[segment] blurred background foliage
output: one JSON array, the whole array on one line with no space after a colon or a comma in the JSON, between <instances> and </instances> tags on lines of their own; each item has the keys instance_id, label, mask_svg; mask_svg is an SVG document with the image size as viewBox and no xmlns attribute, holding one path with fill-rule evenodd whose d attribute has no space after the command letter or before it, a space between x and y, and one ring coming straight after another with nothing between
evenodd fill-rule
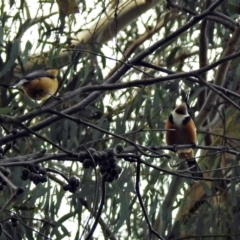
<instances>
[{"instance_id":1,"label":"blurred background foliage","mask_svg":"<svg viewBox=\"0 0 240 240\"><path fill-rule=\"evenodd\" d=\"M198 125L198 143L212 148L196 151L202 170L212 170L204 173L205 177L219 179L212 181L195 181L174 174L190 175L184 168L179 171L170 167L169 158L161 155L169 153L157 147L165 146L164 135L165 121L174 107L185 99L188 92L190 93L190 103L193 117L197 117L207 100L207 96L211 91L192 78L179 78L115 90L96 92L84 91L67 99L63 98L81 87L104 84L114 77L110 84L117 82L127 83L137 79L145 81L166 76L172 72L179 73L197 70L220 59L225 50L234 30L239 27L237 21L240 10L238 1L222 1L216 10L183 32L167 40L167 38L216 1L206 1L192 0L166 1L162 0L88 1L81 0L71 1L14 1L8 0L0 5L0 83L8 85L31 71L45 67L57 67L67 64L61 70L58 77L60 85L57 95L61 100L51 98L44 102L37 103L29 99L21 90L1 87L0 103L1 127L0 137L1 149L0 171L10 170L11 174L5 174L14 185L25 189L23 193L4 207L16 192L1 178L1 190L0 206L5 208L0 217L0 239L159 239L150 229L141 203L141 199L151 226L164 239L238 239L240 234L239 221L239 159L238 155L225 152L226 148L239 152L239 112L231 103L220 97L213 103L209 102L209 112L203 124ZM89 158L88 151L103 153L104 149L115 148L123 145L125 157L116 156L116 163L122 170L117 180L106 184L106 192L104 205L100 218L96 217L101 205L100 200L103 193L102 176L98 167L83 167L84 159ZM235 96L222 92L239 106L239 58L236 57L226 70L226 76L220 86L235 92ZM146 155L138 153L147 164L141 164L140 176L137 171L137 164L126 154L136 154L134 147L128 140L133 142L138 146L145 146ZM47 182L36 184L33 180L22 181L22 175L27 166L29 171L42 176L47 176ZM161 39L164 43L153 51L146 52L146 58L134 62L128 61L144 51ZM214 83L218 67L213 67L200 76L209 83ZM73 176L81 181L74 194L63 189ZM95 127L74 121L64 116L57 116L49 110L40 112L48 108L79 118ZM24 125L28 130L20 124L8 122L7 115ZM170 156L178 162L174 152L169 152ZM97 228L92 227L96 218L99 222ZM128 65L128 71L120 71L124 65ZM136 192L136 183L140 186L140 194ZM35 136L35 131L44 138ZM88 233L94 230L93 238ZM70 152L62 151L60 147ZM229 178L229 183L223 180Z\"/></svg>"}]
</instances>

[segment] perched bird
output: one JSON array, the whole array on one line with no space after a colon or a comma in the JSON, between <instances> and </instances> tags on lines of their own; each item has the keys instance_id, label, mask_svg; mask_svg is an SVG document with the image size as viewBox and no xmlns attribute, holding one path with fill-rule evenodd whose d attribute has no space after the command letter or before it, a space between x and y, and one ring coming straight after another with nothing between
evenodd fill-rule
<instances>
[{"instance_id":1,"label":"perched bird","mask_svg":"<svg viewBox=\"0 0 240 240\"><path fill-rule=\"evenodd\" d=\"M21 86L26 95L30 98L34 100L45 100L49 98L55 94L58 88L58 78L57 80L58 69L52 68L47 69L37 70L33 72L28 74L23 78L10 85L12 87L16 87Z\"/></svg>"},{"instance_id":2,"label":"perched bird","mask_svg":"<svg viewBox=\"0 0 240 240\"><path fill-rule=\"evenodd\" d=\"M196 128L194 123L191 117L188 112L189 108L188 104L185 102L181 104L177 107L177 108L173 110L167 121L165 126L166 130L170 130L166 132L166 141L167 145L172 145L177 144L175 145L188 144L196 144L197 142L197 137ZM194 150L191 148L182 148L177 150L177 153L180 159L186 159L186 161L190 169L191 173L193 177L198 177L202 178L203 176L199 167L194 157Z\"/></svg>"}]
</instances>

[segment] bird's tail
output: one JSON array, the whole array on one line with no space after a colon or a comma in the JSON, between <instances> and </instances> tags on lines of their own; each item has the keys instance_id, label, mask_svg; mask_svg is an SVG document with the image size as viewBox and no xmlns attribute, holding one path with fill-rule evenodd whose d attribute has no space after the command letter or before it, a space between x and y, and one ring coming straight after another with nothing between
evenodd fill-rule
<instances>
[{"instance_id":1,"label":"bird's tail","mask_svg":"<svg viewBox=\"0 0 240 240\"><path fill-rule=\"evenodd\" d=\"M187 153L181 152L183 153L179 153L179 156L181 159L185 159L187 164L188 164L188 166L192 176L195 177L202 178L204 177L199 166L194 157L194 155L193 150Z\"/></svg>"}]
</instances>

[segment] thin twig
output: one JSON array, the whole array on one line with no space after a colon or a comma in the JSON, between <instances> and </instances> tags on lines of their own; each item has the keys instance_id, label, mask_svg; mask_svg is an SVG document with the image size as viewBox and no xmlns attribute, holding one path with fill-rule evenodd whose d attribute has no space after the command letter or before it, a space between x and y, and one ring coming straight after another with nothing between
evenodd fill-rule
<instances>
[{"instance_id":1,"label":"thin twig","mask_svg":"<svg viewBox=\"0 0 240 240\"><path fill-rule=\"evenodd\" d=\"M158 152L157 155L150 155L146 154L143 150L145 150L143 149L153 152L157 153L151 149L148 148L143 146L139 147L136 143L126 138L122 137L122 136L111 132L96 126L93 124L87 122L79 118L77 118L70 116L66 114L61 113L51 109L51 110L48 111L50 112L60 116L64 117L75 122L79 124L83 124L88 126L99 131L110 135L125 141L126 142L127 142L133 146L141 153L146 156L153 157L168 157L168 155L164 154L160 156Z\"/></svg>"},{"instance_id":2,"label":"thin twig","mask_svg":"<svg viewBox=\"0 0 240 240\"><path fill-rule=\"evenodd\" d=\"M102 177L102 195L100 205L96 216L95 219L94 223L87 236L85 239L85 240L89 240L91 239L94 232L100 219L104 204L105 200L106 192L105 183L106 185L105 181L105 177Z\"/></svg>"},{"instance_id":3,"label":"thin twig","mask_svg":"<svg viewBox=\"0 0 240 240\"><path fill-rule=\"evenodd\" d=\"M151 239L151 235L152 233L160 239L163 240L165 239L154 230L148 217L148 215L146 209L145 209L143 201L141 195L139 186L140 182L140 168L141 162L138 160L141 158L137 157L137 161L136 176L136 185L135 183L136 194L143 213L148 226L149 232L149 239Z\"/></svg>"},{"instance_id":4,"label":"thin twig","mask_svg":"<svg viewBox=\"0 0 240 240\"><path fill-rule=\"evenodd\" d=\"M96 180L95 183L95 192L93 202L93 209L94 210L90 211L90 215L87 220L85 226L81 235L79 239L81 240L86 230L88 225L89 225L90 219L92 218L92 214L94 216L96 216L97 208L97 203L99 195L99 181L98 174L96 168L96 164L92 155L90 151L85 147L84 148L84 149L88 154L94 164L94 171Z\"/></svg>"},{"instance_id":5,"label":"thin twig","mask_svg":"<svg viewBox=\"0 0 240 240\"><path fill-rule=\"evenodd\" d=\"M110 229L101 217L99 219L99 224L100 224L102 229L105 234L106 232L107 238L108 239L113 240L117 240L117 239L114 235ZM81 198L79 200L84 207L89 211L91 212L91 208L88 205L87 201ZM95 215L92 211L93 216L95 217L96 215L96 213ZM81 240L81 239L82 238L78 239Z\"/></svg>"}]
</instances>

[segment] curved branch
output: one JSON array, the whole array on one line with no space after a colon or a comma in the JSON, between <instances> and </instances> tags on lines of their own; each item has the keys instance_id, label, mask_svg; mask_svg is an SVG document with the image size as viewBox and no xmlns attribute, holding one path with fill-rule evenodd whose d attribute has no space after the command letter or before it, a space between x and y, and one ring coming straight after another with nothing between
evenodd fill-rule
<instances>
[{"instance_id":1,"label":"curved branch","mask_svg":"<svg viewBox=\"0 0 240 240\"><path fill-rule=\"evenodd\" d=\"M149 232L149 239L152 239L151 235L153 234L158 237L158 239L164 240L164 238L154 230L152 226L148 216L145 208L143 202L141 195L139 186L140 182L140 164L141 164L139 160L141 159L137 158L137 162L136 175L136 182L135 186L136 194L138 198L139 203L143 212L144 216L148 226Z\"/></svg>"},{"instance_id":2,"label":"curved branch","mask_svg":"<svg viewBox=\"0 0 240 240\"><path fill-rule=\"evenodd\" d=\"M104 176L102 179L102 195L100 205L97 213L95 219L94 223L90 231L86 237L85 239L88 240L92 239L92 236L97 226L97 225L99 222L101 215L104 205L106 193L106 184Z\"/></svg>"}]
</instances>

